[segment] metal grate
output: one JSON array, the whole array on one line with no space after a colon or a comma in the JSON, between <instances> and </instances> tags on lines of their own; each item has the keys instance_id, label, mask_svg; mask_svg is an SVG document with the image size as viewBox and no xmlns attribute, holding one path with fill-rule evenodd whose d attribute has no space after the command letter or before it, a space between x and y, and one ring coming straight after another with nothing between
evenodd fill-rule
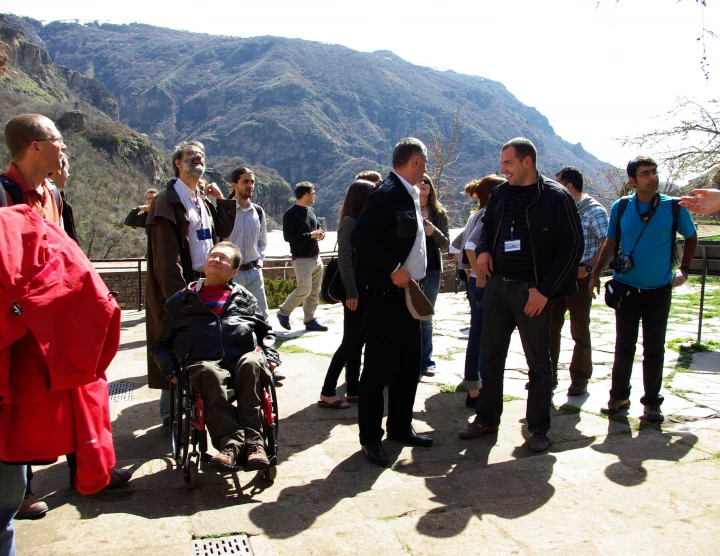
<instances>
[{"instance_id":1,"label":"metal grate","mask_svg":"<svg viewBox=\"0 0 720 556\"><path fill-rule=\"evenodd\" d=\"M132 392L134 387L134 383L130 382L114 382L108 384L109 390L109 397L110 401L119 401L132 400Z\"/></svg>"},{"instance_id":2,"label":"metal grate","mask_svg":"<svg viewBox=\"0 0 720 556\"><path fill-rule=\"evenodd\" d=\"M197 540L192 541L193 556L210 556L233 555L248 555L252 556L253 553L249 544L247 535L236 535L227 537Z\"/></svg>"}]
</instances>

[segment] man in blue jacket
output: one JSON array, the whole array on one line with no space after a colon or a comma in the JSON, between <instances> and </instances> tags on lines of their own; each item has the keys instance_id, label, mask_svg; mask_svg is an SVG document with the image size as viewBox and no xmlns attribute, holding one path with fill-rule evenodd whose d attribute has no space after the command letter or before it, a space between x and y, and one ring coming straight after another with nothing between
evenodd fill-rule
<instances>
[{"instance_id":1,"label":"man in blue jacket","mask_svg":"<svg viewBox=\"0 0 720 556\"><path fill-rule=\"evenodd\" d=\"M518 327L529 368L527 423L531 436L527 447L539 453L549 448L550 409L552 398L552 377L550 353L549 300L564 296L576 290L577 269L583 250L583 233L575 201L567 189L538 173L536 147L526 138L515 138L503 145L501 152L501 171L509 181L493 189L483 220L484 225L476 251L479 268L490 277L485 288L482 344L483 362L483 386L478 398L475 420L459 433L461 438L468 439L497 432L503 408L503 380L506 357L512 333Z\"/></svg>"}]
</instances>

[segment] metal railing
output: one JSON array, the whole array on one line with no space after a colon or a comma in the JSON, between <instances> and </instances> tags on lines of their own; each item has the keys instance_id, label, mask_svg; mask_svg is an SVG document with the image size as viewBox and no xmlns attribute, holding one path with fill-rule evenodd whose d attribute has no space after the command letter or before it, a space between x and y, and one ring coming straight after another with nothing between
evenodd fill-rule
<instances>
[{"instance_id":1,"label":"metal railing","mask_svg":"<svg viewBox=\"0 0 720 556\"><path fill-rule=\"evenodd\" d=\"M125 258L123 259L91 259L90 262L94 264L97 263L137 263L138 294L137 308L138 312L142 310L142 263L146 262L146 258ZM112 267L112 270L122 270L134 268L135 264L130 266L116 266ZM105 269L97 269L101 271ZM104 270L110 270L109 268Z\"/></svg>"}]
</instances>

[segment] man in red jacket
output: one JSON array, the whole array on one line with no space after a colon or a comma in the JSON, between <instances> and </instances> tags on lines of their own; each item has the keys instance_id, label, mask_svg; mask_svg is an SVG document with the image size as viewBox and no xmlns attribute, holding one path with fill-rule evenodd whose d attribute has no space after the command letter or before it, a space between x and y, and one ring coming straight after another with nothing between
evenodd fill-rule
<instances>
[{"instance_id":1,"label":"man in red jacket","mask_svg":"<svg viewBox=\"0 0 720 556\"><path fill-rule=\"evenodd\" d=\"M60 134L52 121L40 114L25 114L12 118L6 125L4 139L11 158L8 170L1 175L0 206L27 205L39 216L56 225L61 223L62 203L57 188L46 179L48 175L61 170L66 147ZM18 518L39 517L48 511L47 505L36 498L32 493L29 486L32 474L29 466L0 463L0 554L13 553L12 520L16 513ZM1 362L9 365L9 373L29 359L35 359L47 364L36 339L32 334L25 334L10 346L2 350ZM121 484L130 479L130 472L123 470L110 470L110 484ZM67 454L72 476L75 472L75 453ZM33 249L24 236L15 248ZM20 501L22 506L19 513L16 498L17 489L23 490L24 497ZM85 258L79 249L70 256ZM0 399L0 404L8 404L8 400ZM42 260L38 254L38 263ZM3 416L9 414L7 409ZM24 222L20 227L24 229ZM5 217L10 218L9 213Z\"/></svg>"}]
</instances>

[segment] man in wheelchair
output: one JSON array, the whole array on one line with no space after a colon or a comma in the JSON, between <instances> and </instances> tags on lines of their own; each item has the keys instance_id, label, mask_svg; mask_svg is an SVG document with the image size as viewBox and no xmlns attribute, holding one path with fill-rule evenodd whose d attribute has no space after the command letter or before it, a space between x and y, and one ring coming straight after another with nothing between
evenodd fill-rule
<instances>
[{"instance_id":1,"label":"man in wheelchair","mask_svg":"<svg viewBox=\"0 0 720 556\"><path fill-rule=\"evenodd\" d=\"M238 270L241 258L238 247L229 242L220 242L214 246L209 255L204 270L205 276L171 297L165 304L165 313L159 337L152 347L151 352L157 364L170 381L176 384L181 362L185 364L192 388L202 396L205 409L205 421L213 446L221 452L212 458L209 465L221 471L230 471L237 468L244 446L246 453L246 470L265 469L269 464L261 434L262 428L261 402L263 389L272 380L271 371L281 363L277 351L273 349L274 337L271 327L263 318L253 295L232 281ZM234 389L237 400L237 408L228 401L227 387Z\"/></svg>"}]
</instances>

